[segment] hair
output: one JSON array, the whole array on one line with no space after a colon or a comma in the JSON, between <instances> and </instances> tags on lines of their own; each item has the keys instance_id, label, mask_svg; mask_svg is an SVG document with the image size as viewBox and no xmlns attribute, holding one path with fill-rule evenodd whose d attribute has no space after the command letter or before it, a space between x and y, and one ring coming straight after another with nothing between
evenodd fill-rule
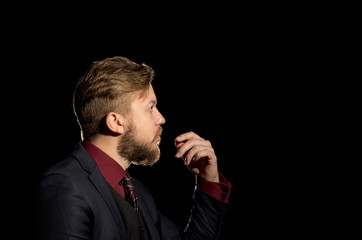
<instances>
[{"instance_id":1,"label":"hair","mask_svg":"<svg viewBox=\"0 0 362 240\"><path fill-rule=\"evenodd\" d=\"M73 109L79 125L81 129L81 136L82 140L89 139L102 131L103 120L109 112L116 112L124 116L130 112L131 108L131 104L136 96L135 92L140 92L139 97L144 96L154 78L154 70L145 64L138 64L125 57L116 56L94 62L86 73L80 78L73 95Z\"/></svg>"}]
</instances>

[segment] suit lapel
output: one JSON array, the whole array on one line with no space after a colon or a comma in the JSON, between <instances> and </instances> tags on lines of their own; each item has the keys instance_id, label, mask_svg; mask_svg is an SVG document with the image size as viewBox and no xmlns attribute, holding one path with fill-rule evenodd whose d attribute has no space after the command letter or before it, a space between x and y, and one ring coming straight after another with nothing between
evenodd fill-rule
<instances>
[{"instance_id":1,"label":"suit lapel","mask_svg":"<svg viewBox=\"0 0 362 240\"><path fill-rule=\"evenodd\" d=\"M119 233L122 239L127 239L127 234L125 225L121 216L119 210L107 184L108 184L97 166L97 165L93 159L80 143L79 143L73 154L78 160L82 166L86 171L90 173L89 175L89 179L98 191L108 206L117 225Z\"/></svg>"},{"instance_id":2,"label":"suit lapel","mask_svg":"<svg viewBox=\"0 0 362 240\"><path fill-rule=\"evenodd\" d=\"M105 201L109 208L118 227L119 233L121 235L122 239L127 239L127 234L126 230L125 225L121 216L119 210L113 197L108 186L106 181L100 171L98 167L90 174L89 178L101 195Z\"/></svg>"}]
</instances>

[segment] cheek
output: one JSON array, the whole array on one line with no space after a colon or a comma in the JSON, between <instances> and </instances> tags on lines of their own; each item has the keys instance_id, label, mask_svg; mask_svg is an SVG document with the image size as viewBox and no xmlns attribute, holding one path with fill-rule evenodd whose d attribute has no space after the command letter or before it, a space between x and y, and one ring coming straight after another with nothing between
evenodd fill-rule
<instances>
[{"instance_id":1,"label":"cheek","mask_svg":"<svg viewBox=\"0 0 362 240\"><path fill-rule=\"evenodd\" d=\"M135 127L138 139L142 141L147 142L151 141L155 136L155 127L154 116L150 113L146 112L145 114L136 114L133 120Z\"/></svg>"},{"instance_id":2,"label":"cheek","mask_svg":"<svg viewBox=\"0 0 362 240\"><path fill-rule=\"evenodd\" d=\"M154 137L154 126L151 122L147 121L143 122L142 122L136 127L136 131L139 138L140 139L147 142L153 139Z\"/></svg>"}]
</instances>

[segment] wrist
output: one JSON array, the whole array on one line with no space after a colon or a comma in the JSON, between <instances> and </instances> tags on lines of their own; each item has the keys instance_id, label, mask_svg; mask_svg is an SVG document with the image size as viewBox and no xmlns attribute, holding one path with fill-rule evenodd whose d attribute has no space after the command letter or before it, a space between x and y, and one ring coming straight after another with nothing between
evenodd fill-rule
<instances>
[{"instance_id":1,"label":"wrist","mask_svg":"<svg viewBox=\"0 0 362 240\"><path fill-rule=\"evenodd\" d=\"M200 176L202 179L206 180L206 181L219 183L220 182L219 175L217 172L214 176L214 174L212 175L208 174L204 174Z\"/></svg>"}]
</instances>

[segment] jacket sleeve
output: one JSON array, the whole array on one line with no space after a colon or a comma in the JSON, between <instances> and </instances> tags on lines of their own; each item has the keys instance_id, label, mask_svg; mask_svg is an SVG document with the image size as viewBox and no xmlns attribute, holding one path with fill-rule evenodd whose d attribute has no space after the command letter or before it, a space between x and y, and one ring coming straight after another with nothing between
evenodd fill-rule
<instances>
[{"instance_id":1,"label":"jacket sleeve","mask_svg":"<svg viewBox=\"0 0 362 240\"><path fill-rule=\"evenodd\" d=\"M193 201L194 201L193 206L189 220L185 232L187 239L219 239L223 223L224 215L230 204L230 203L219 200L207 194L196 188L195 191Z\"/></svg>"},{"instance_id":2,"label":"jacket sleeve","mask_svg":"<svg viewBox=\"0 0 362 240\"><path fill-rule=\"evenodd\" d=\"M82 195L78 188L67 176L60 174L50 174L42 180L39 186L37 194L38 202L37 211L39 216L37 220L38 225L38 231L39 239L48 240L68 240L89 239L90 233L90 221L91 217Z\"/></svg>"},{"instance_id":3,"label":"jacket sleeve","mask_svg":"<svg viewBox=\"0 0 362 240\"><path fill-rule=\"evenodd\" d=\"M188 223L184 231L180 228L167 219L161 216L162 239L172 239L203 240L214 240L219 239L223 223L223 219L226 211L231 203L224 202L217 199L207 194L196 188L194 194L193 201L193 205Z\"/></svg>"}]
</instances>

